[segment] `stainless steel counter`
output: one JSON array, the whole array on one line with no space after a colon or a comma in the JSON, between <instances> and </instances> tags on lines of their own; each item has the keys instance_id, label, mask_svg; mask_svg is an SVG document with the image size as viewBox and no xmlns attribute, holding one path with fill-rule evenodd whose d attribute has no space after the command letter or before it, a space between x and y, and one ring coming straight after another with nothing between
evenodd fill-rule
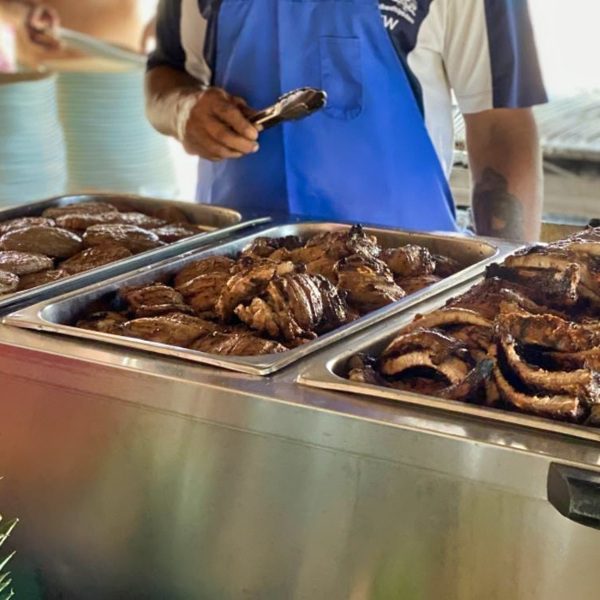
<instances>
[{"instance_id":1,"label":"stainless steel counter","mask_svg":"<svg viewBox=\"0 0 600 600\"><path fill-rule=\"evenodd\" d=\"M600 532L574 523L559 514L546 499L547 474L552 461L600 470L600 445L589 442L436 412L300 387L294 381L306 362L267 379L222 371L120 349L3 327L0 331L0 474L0 512L22 519L14 538L22 565L39 570L40 585L62 591L65 598L339 599L509 600L597 599L600 586L597 559L600 548ZM323 352L311 360L325 360Z\"/></svg>"}]
</instances>

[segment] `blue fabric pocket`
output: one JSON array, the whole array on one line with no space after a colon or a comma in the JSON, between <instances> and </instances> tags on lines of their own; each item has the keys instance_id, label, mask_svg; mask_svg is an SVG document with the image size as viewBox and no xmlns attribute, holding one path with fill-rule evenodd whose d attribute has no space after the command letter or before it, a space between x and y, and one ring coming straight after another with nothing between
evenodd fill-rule
<instances>
[{"instance_id":1,"label":"blue fabric pocket","mask_svg":"<svg viewBox=\"0 0 600 600\"><path fill-rule=\"evenodd\" d=\"M353 37L328 37L320 37L320 46L322 81L322 86L328 96L328 102L324 112L332 118L349 120L357 117L362 112L363 96L363 89L361 51L360 39Z\"/></svg>"}]
</instances>

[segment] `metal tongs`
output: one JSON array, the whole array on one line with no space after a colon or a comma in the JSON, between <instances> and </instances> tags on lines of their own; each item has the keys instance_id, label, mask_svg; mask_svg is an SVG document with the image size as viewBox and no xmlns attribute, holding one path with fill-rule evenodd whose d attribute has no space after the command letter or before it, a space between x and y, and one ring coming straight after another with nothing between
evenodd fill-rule
<instances>
[{"instance_id":1,"label":"metal tongs","mask_svg":"<svg viewBox=\"0 0 600 600\"><path fill-rule=\"evenodd\" d=\"M299 120L310 115L324 107L327 102L327 94L322 90L311 88L301 88L290 92L280 97L274 105L259 112L251 117L250 120L254 125L260 125L264 130L286 121Z\"/></svg>"}]
</instances>

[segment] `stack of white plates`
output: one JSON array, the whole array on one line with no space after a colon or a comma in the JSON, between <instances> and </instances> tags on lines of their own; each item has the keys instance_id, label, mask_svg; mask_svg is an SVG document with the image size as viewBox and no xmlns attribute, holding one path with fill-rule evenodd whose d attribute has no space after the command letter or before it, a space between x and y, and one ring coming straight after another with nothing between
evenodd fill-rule
<instances>
[{"instance_id":1,"label":"stack of white plates","mask_svg":"<svg viewBox=\"0 0 600 600\"><path fill-rule=\"evenodd\" d=\"M40 73L0 74L0 207L21 204L65 193L67 179L64 138L58 115L56 96L56 77L51 75Z\"/></svg>"},{"instance_id":2,"label":"stack of white plates","mask_svg":"<svg viewBox=\"0 0 600 600\"><path fill-rule=\"evenodd\" d=\"M144 68L126 63L94 58L58 61L48 66L59 71L58 97L68 150L69 185L70 191L104 191L127 192L146 195L172 197L177 193L176 176L167 138L157 133L146 120L144 108Z\"/></svg>"}]
</instances>

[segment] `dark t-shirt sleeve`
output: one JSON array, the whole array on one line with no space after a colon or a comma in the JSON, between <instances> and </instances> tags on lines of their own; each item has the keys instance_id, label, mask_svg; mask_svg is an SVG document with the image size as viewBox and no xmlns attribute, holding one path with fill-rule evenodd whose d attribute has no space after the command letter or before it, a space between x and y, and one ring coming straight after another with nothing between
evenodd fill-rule
<instances>
[{"instance_id":1,"label":"dark t-shirt sleeve","mask_svg":"<svg viewBox=\"0 0 600 600\"><path fill-rule=\"evenodd\" d=\"M148 70L152 69L159 66L169 66L181 70L185 70L186 56L181 39L181 20L182 0L160 0L157 16L157 44L156 49L149 55L147 66Z\"/></svg>"}]
</instances>

